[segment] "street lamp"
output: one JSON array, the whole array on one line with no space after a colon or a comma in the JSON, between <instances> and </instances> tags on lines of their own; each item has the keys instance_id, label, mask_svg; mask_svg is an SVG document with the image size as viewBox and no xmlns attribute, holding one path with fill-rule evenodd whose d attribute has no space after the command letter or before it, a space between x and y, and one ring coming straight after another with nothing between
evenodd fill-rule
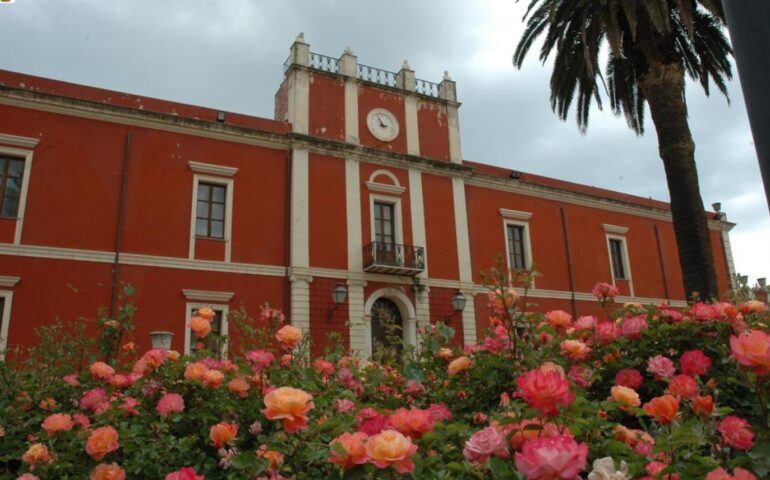
<instances>
[{"instance_id":1,"label":"street lamp","mask_svg":"<svg viewBox=\"0 0 770 480\"><path fill-rule=\"evenodd\" d=\"M328 316L327 320L330 321L332 320L334 311L342 304L345 302L347 294L347 286L338 282L332 290L332 298L334 305L328 312Z\"/></svg>"},{"instance_id":2,"label":"street lamp","mask_svg":"<svg viewBox=\"0 0 770 480\"><path fill-rule=\"evenodd\" d=\"M461 312L464 310L467 301L465 297L462 292L458 290L452 297L451 304L453 309L453 313L444 318L444 322L448 323L456 313Z\"/></svg>"}]
</instances>

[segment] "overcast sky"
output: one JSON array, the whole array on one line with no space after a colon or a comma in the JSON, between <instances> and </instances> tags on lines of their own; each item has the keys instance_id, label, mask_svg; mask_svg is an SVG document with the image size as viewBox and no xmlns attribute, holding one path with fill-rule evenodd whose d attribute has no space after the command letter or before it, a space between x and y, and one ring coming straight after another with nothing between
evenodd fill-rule
<instances>
[{"instance_id":1,"label":"overcast sky","mask_svg":"<svg viewBox=\"0 0 770 480\"><path fill-rule=\"evenodd\" d=\"M523 5L509 0L394 0L373 2L362 0L145 0L123 1L87 0L17 0L0 6L0 68L110 89L272 118L274 94L282 79L282 64L296 35L303 31L312 51L337 58L350 45L360 63L397 72L406 58L420 79L439 82L445 69L456 80L459 100L463 158L667 201L668 193L653 126L647 119L648 134L639 138L627 128L625 121L608 112L592 111L588 133L581 136L573 118L563 123L550 111L548 79L551 65L542 66L533 54L520 71L513 68L510 60L522 28ZM739 225L730 233L737 270L753 278L770 276L770 221L737 73L729 87L731 104L716 92L708 99L697 84L688 83L687 99L704 203L720 202L729 219Z\"/></svg>"}]
</instances>

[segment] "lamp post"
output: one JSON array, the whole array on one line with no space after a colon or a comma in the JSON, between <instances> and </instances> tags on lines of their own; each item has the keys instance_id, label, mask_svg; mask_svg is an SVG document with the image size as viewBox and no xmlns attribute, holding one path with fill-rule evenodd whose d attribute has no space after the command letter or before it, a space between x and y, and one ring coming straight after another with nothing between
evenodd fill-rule
<instances>
[{"instance_id":1,"label":"lamp post","mask_svg":"<svg viewBox=\"0 0 770 480\"><path fill-rule=\"evenodd\" d=\"M329 309L328 314L327 321L332 321L334 311L342 304L345 302L347 294L347 286L338 282L332 290L332 298L334 306Z\"/></svg>"},{"instance_id":2,"label":"lamp post","mask_svg":"<svg viewBox=\"0 0 770 480\"><path fill-rule=\"evenodd\" d=\"M154 331L150 332L152 348L157 349L169 350L170 349L173 336L173 333L168 331Z\"/></svg>"},{"instance_id":3,"label":"lamp post","mask_svg":"<svg viewBox=\"0 0 770 480\"><path fill-rule=\"evenodd\" d=\"M455 314L464 310L467 300L461 291L458 290L452 297L451 304L453 309L453 313L444 318L444 322L448 323L453 318Z\"/></svg>"}]
</instances>

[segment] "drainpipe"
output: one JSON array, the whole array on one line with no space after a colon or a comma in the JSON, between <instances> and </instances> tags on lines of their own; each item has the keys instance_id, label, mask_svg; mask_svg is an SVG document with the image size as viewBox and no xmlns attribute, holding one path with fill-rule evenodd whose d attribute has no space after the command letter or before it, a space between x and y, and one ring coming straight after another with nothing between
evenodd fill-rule
<instances>
[{"instance_id":1,"label":"drainpipe","mask_svg":"<svg viewBox=\"0 0 770 480\"><path fill-rule=\"evenodd\" d=\"M122 245L122 239L125 217L125 201L127 193L128 170L132 139L132 131L127 131L125 140L121 182L118 210L118 218L115 237L115 252L112 269L110 301L110 307L109 312L110 318L114 318L117 301L117 291L119 275L120 257L120 253Z\"/></svg>"},{"instance_id":2,"label":"drainpipe","mask_svg":"<svg viewBox=\"0 0 770 480\"><path fill-rule=\"evenodd\" d=\"M560 208L563 232L567 262L569 285L571 296L571 302L572 316L577 317L577 310L575 294L574 278L572 264L570 244L567 223L566 212L564 208Z\"/></svg>"}]
</instances>

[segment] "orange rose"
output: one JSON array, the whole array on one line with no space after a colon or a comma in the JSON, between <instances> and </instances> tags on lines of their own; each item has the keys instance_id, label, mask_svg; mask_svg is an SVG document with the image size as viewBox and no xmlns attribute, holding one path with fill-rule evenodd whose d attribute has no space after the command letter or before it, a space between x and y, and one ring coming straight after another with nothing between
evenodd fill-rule
<instances>
[{"instance_id":1,"label":"orange rose","mask_svg":"<svg viewBox=\"0 0 770 480\"><path fill-rule=\"evenodd\" d=\"M86 452L94 459L98 461L102 459L105 455L118 449L119 447L119 436L117 430L110 426L105 426L94 430L89 437L86 444Z\"/></svg>"},{"instance_id":2,"label":"orange rose","mask_svg":"<svg viewBox=\"0 0 770 480\"><path fill-rule=\"evenodd\" d=\"M415 466L410 457L417 451L418 447L412 443L411 439L396 431L392 430L386 430L369 438L366 443L366 451L370 458L372 463L379 468L386 468L393 465L399 473L409 473L413 471Z\"/></svg>"},{"instance_id":3,"label":"orange rose","mask_svg":"<svg viewBox=\"0 0 770 480\"><path fill-rule=\"evenodd\" d=\"M647 414L653 417L662 424L669 424L677 418L679 410L679 401L674 397L670 395L664 395L662 396L653 398L650 402L644 404L643 408Z\"/></svg>"},{"instance_id":4,"label":"orange rose","mask_svg":"<svg viewBox=\"0 0 770 480\"><path fill-rule=\"evenodd\" d=\"M37 463L50 462L52 458L47 448L44 444L39 443L35 443L29 447L27 451L23 454L22 459L24 462L33 465Z\"/></svg>"},{"instance_id":5,"label":"orange rose","mask_svg":"<svg viewBox=\"0 0 770 480\"><path fill-rule=\"evenodd\" d=\"M268 461L267 469L270 471L274 471L282 464L284 459L284 455L277 451L269 450L266 444L262 444L256 452L256 455L261 458L263 458Z\"/></svg>"},{"instance_id":6,"label":"orange rose","mask_svg":"<svg viewBox=\"0 0 770 480\"><path fill-rule=\"evenodd\" d=\"M444 347L439 349L437 353L437 357L442 359L445 360L450 360L454 355L451 349Z\"/></svg>"},{"instance_id":7,"label":"orange rose","mask_svg":"<svg viewBox=\"0 0 770 480\"><path fill-rule=\"evenodd\" d=\"M545 314L545 318L550 325L555 328L565 330L571 326L572 320L572 316L566 312L561 310L555 310L549 312Z\"/></svg>"},{"instance_id":8,"label":"orange rose","mask_svg":"<svg viewBox=\"0 0 770 480\"><path fill-rule=\"evenodd\" d=\"M201 380L204 385L208 387L215 388L219 388L224 380L224 374L218 370L210 369L205 371Z\"/></svg>"},{"instance_id":9,"label":"orange rose","mask_svg":"<svg viewBox=\"0 0 770 480\"><path fill-rule=\"evenodd\" d=\"M639 396L636 391L628 387L622 386L613 386L611 389L611 395L612 399L630 407L638 407L641 403Z\"/></svg>"},{"instance_id":10,"label":"orange rose","mask_svg":"<svg viewBox=\"0 0 770 480\"><path fill-rule=\"evenodd\" d=\"M233 423L219 422L221 423L215 425L210 428L210 438L213 444L216 448L220 448L232 441L238 433L238 425Z\"/></svg>"},{"instance_id":11,"label":"orange rose","mask_svg":"<svg viewBox=\"0 0 770 480\"><path fill-rule=\"evenodd\" d=\"M560 343L562 354L569 359L575 361L583 360L587 358L591 352L593 350L580 340L565 340Z\"/></svg>"},{"instance_id":12,"label":"orange rose","mask_svg":"<svg viewBox=\"0 0 770 480\"><path fill-rule=\"evenodd\" d=\"M104 362L98 361L90 365L89 369L94 378L105 380L110 379L114 375L115 371L114 369Z\"/></svg>"},{"instance_id":13,"label":"orange rose","mask_svg":"<svg viewBox=\"0 0 770 480\"><path fill-rule=\"evenodd\" d=\"M299 328L289 325L285 325L277 331L275 335L276 340L280 343L281 347L288 350L293 348L301 342L302 338L302 332Z\"/></svg>"},{"instance_id":14,"label":"orange rose","mask_svg":"<svg viewBox=\"0 0 770 480\"><path fill-rule=\"evenodd\" d=\"M714 408L714 403L713 398L710 394L705 396L696 396L693 400L692 408L694 413L700 417L705 418L709 417L712 413Z\"/></svg>"},{"instance_id":15,"label":"orange rose","mask_svg":"<svg viewBox=\"0 0 770 480\"><path fill-rule=\"evenodd\" d=\"M748 300L739 305L739 309L743 314L760 313L767 311L767 306L763 302L756 300Z\"/></svg>"},{"instance_id":16,"label":"orange rose","mask_svg":"<svg viewBox=\"0 0 770 480\"><path fill-rule=\"evenodd\" d=\"M544 374L554 372L558 374L563 378L567 378L566 374L563 367L553 362L547 361L540 365L537 370Z\"/></svg>"},{"instance_id":17,"label":"orange rose","mask_svg":"<svg viewBox=\"0 0 770 480\"><path fill-rule=\"evenodd\" d=\"M192 330L197 338L203 338L207 336L211 331L211 321L203 317L199 316L194 316L190 321L189 325Z\"/></svg>"},{"instance_id":18,"label":"orange rose","mask_svg":"<svg viewBox=\"0 0 770 480\"><path fill-rule=\"evenodd\" d=\"M89 479L92 480L125 480L126 476L124 469L115 463L107 464L102 463L102 464L97 465L91 473Z\"/></svg>"},{"instance_id":19,"label":"orange rose","mask_svg":"<svg viewBox=\"0 0 770 480\"><path fill-rule=\"evenodd\" d=\"M206 307L202 308L197 310L197 316L202 317L207 320L211 321L213 320L215 316L215 312L210 308Z\"/></svg>"},{"instance_id":20,"label":"orange rose","mask_svg":"<svg viewBox=\"0 0 770 480\"><path fill-rule=\"evenodd\" d=\"M185 369L184 378L190 380L202 380L205 374L209 370L204 363L198 362L193 362L195 363L188 364Z\"/></svg>"},{"instance_id":21,"label":"orange rose","mask_svg":"<svg viewBox=\"0 0 770 480\"><path fill-rule=\"evenodd\" d=\"M232 380L228 383L228 390L242 398L247 398L249 390L250 387L248 383L245 379L239 377Z\"/></svg>"},{"instance_id":22,"label":"orange rose","mask_svg":"<svg viewBox=\"0 0 770 480\"><path fill-rule=\"evenodd\" d=\"M289 433L293 433L299 429L307 426L307 412L314 408L313 397L302 390L289 387L280 387L268 393L263 400L266 407L262 412L269 420L282 420L284 429Z\"/></svg>"},{"instance_id":23,"label":"orange rose","mask_svg":"<svg viewBox=\"0 0 770 480\"><path fill-rule=\"evenodd\" d=\"M52 436L61 431L68 431L72 429L74 425L71 416L68 414L63 414L57 413L49 416L45 419L41 426L47 433L49 437Z\"/></svg>"},{"instance_id":24,"label":"orange rose","mask_svg":"<svg viewBox=\"0 0 770 480\"><path fill-rule=\"evenodd\" d=\"M179 359L180 358L180 354L178 351L174 350L168 350L167 353L167 358L170 360L175 361Z\"/></svg>"},{"instance_id":25,"label":"orange rose","mask_svg":"<svg viewBox=\"0 0 770 480\"><path fill-rule=\"evenodd\" d=\"M449 375L454 375L462 371L464 371L470 368L472 364L472 362L469 357L465 356L461 356L450 362L447 369Z\"/></svg>"},{"instance_id":26,"label":"orange rose","mask_svg":"<svg viewBox=\"0 0 770 480\"><path fill-rule=\"evenodd\" d=\"M334 463L344 469L349 469L362 464L366 463L369 459L365 446L365 442L368 437L366 433L362 432L357 432L353 433L344 433L330 442L330 451L329 462Z\"/></svg>"}]
</instances>

